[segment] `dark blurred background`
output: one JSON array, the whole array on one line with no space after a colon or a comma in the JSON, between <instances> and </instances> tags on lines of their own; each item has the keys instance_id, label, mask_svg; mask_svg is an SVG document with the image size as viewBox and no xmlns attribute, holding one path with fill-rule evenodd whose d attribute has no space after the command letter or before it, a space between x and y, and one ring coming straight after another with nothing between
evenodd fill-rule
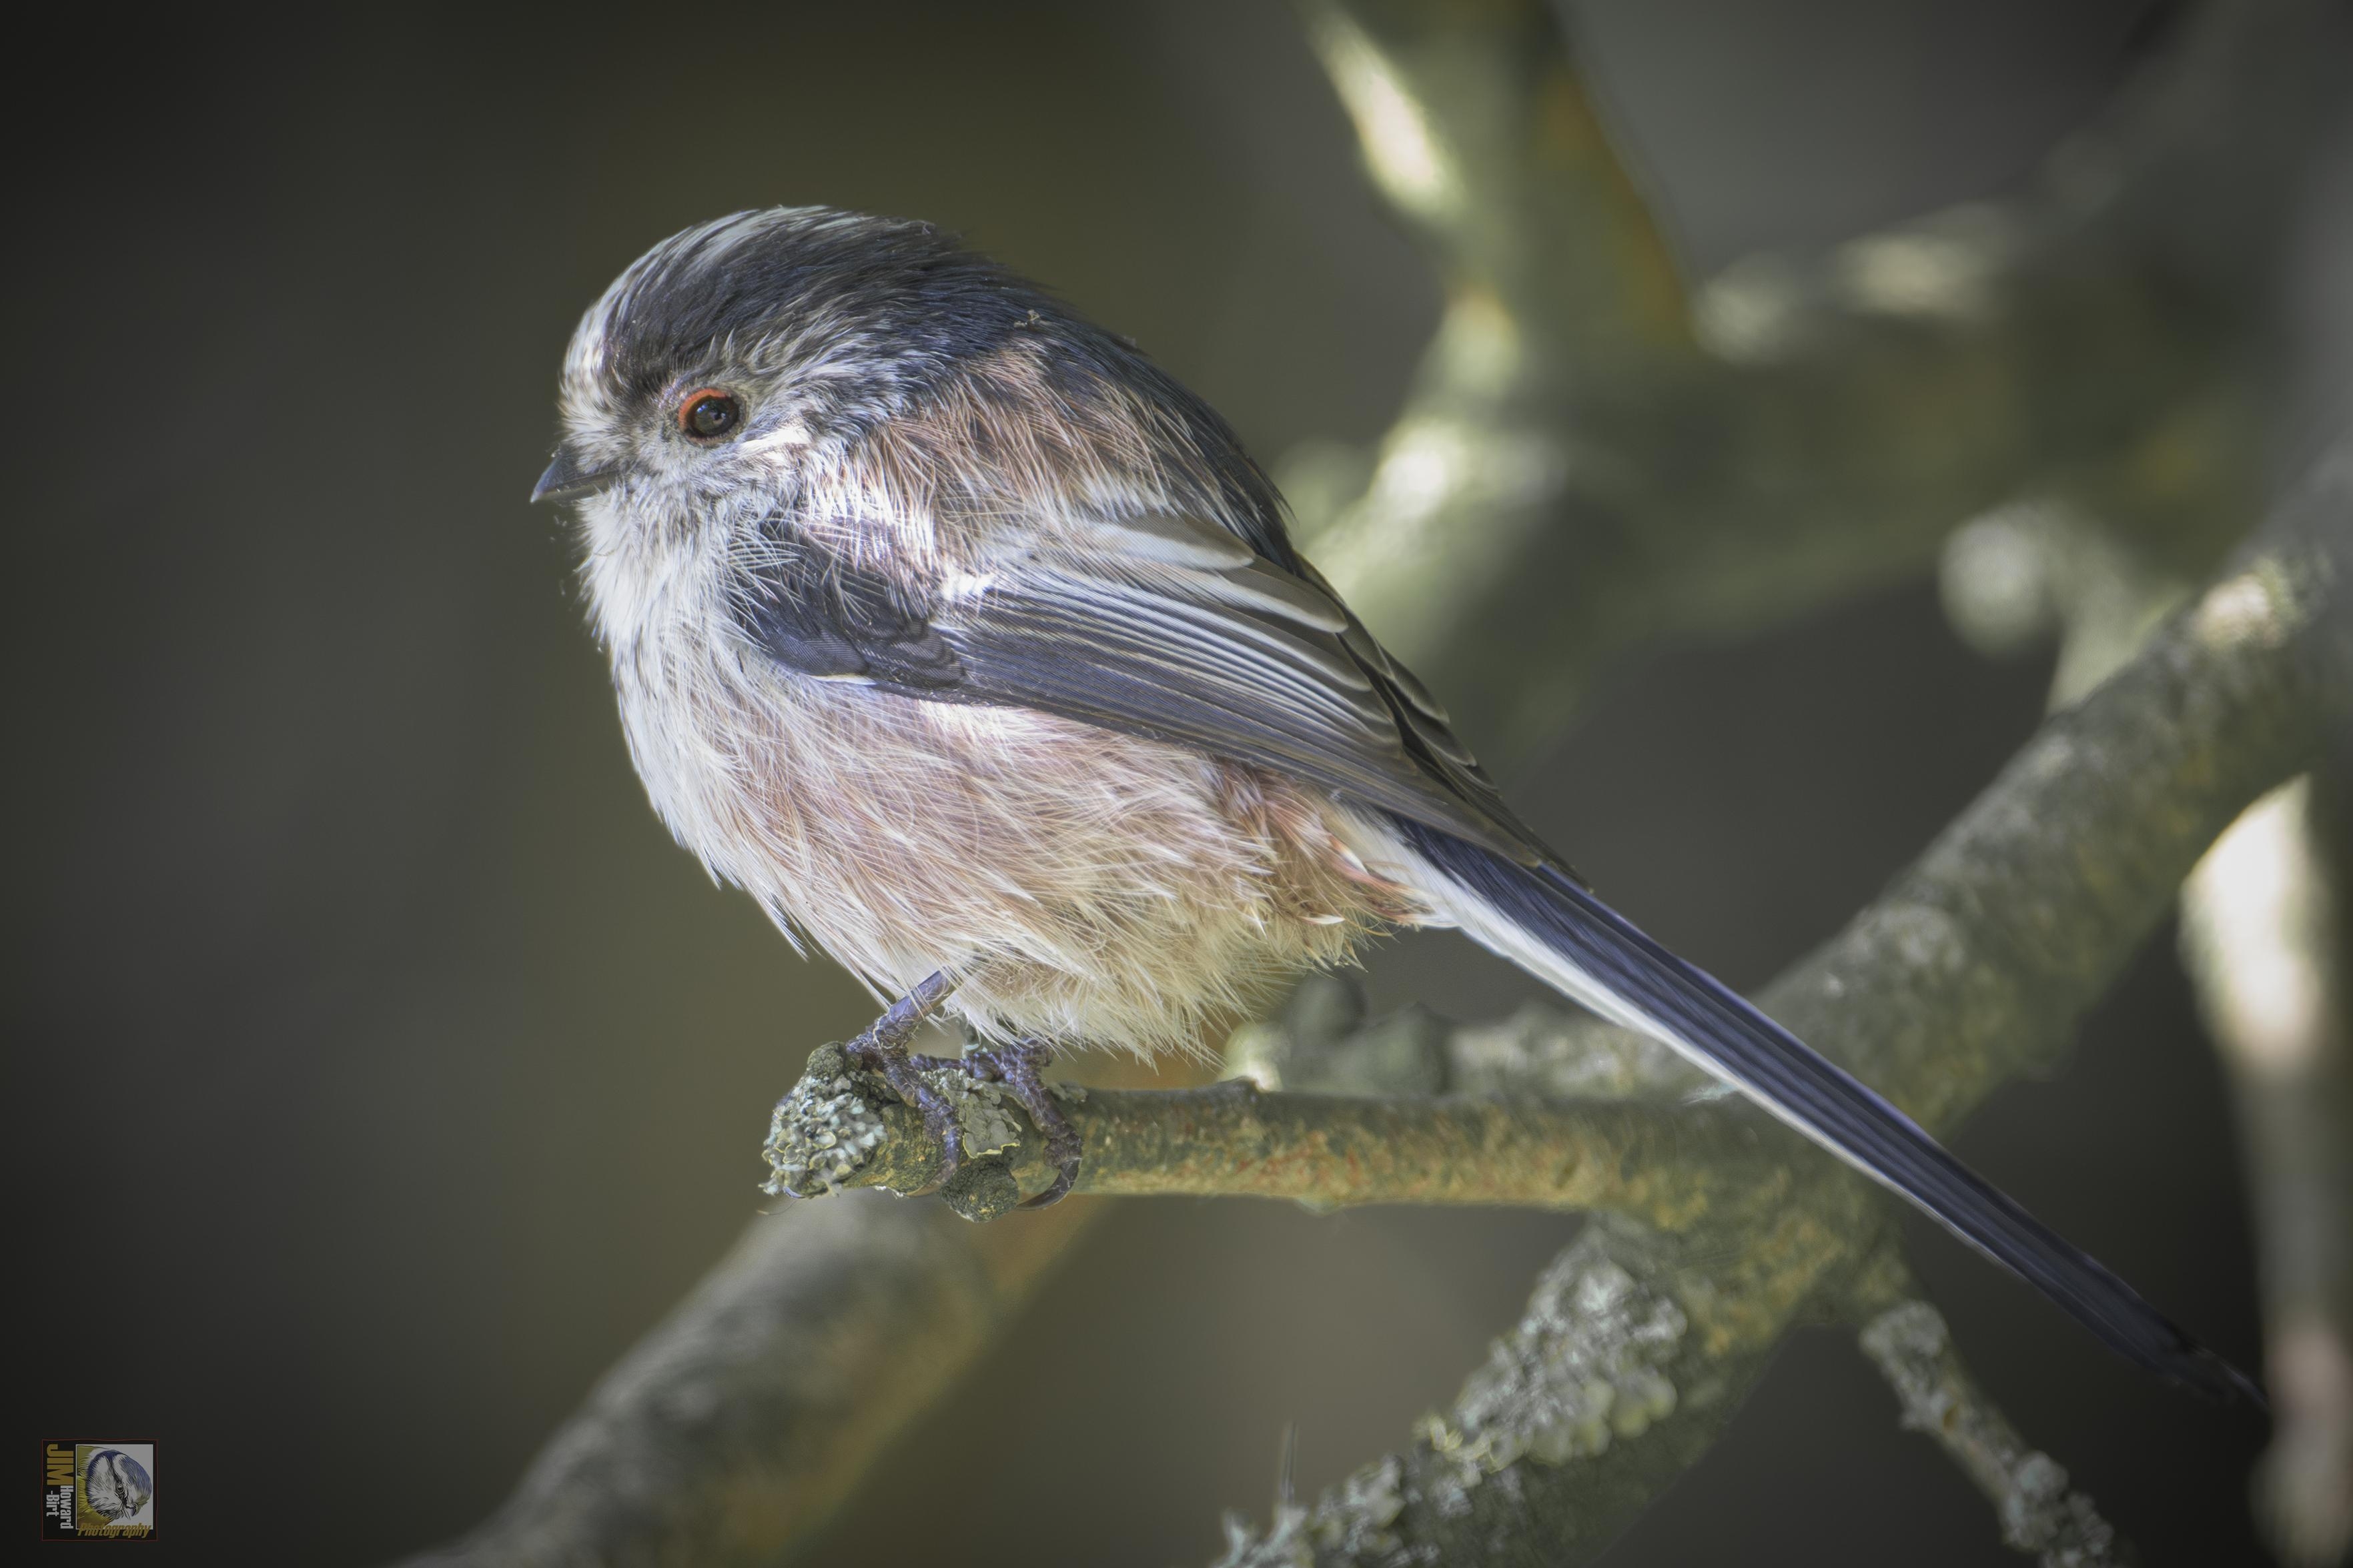
<instances>
[{"instance_id":1,"label":"dark blurred background","mask_svg":"<svg viewBox=\"0 0 2353 1568\"><path fill-rule=\"evenodd\" d=\"M459 1531L489 1510L596 1376L713 1262L754 1209L759 1131L807 1047L864 1022L865 999L670 845L631 776L557 518L523 502L554 434L553 372L575 315L645 246L689 222L749 205L823 202L938 219L1055 285L1206 393L1270 460L1305 438L1377 438L1436 319L1430 273L1364 185L1341 112L1282 6L1170 0L1154 5L769 6L357 15L261 27L89 12L19 37L10 433L17 491L6 623L15 841L5 950L14 1206L42 1334L11 1358L18 1436L156 1436L164 1559L371 1563ZM1309 1215L1246 1202L1133 1204L1074 1257L999 1353L916 1434L818 1547L828 1561L1183 1563L1214 1555L1221 1507L1264 1516L1287 1422L1311 1495L1447 1400L1574 1222L1508 1213ZM2048 667L1983 663L1949 635L1924 581L1735 647L1675 648L1619 673L1553 754L1510 769L1528 812L1621 907L1735 984L1755 984L1831 931L1966 802L2038 721ZM1696 276L1758 246L1806 247L2018 180L2119 80L2147 9L2137 0L1594 0L1568 7L1608 107ZM1960 1138L1965 1154L2244 1365L2258 1359L2248 1245L2222 1096L2165 933L2094 1022L2064 1079L2005 1093ZM2009 1563L1992 1519L1836 1334L1798 1338L1726 1440L1617 1551L1617 1562ZM2242 1489L2261 1424L2158 1390L1994 1272L1926 1235L1916 1251L1978 1368L2016 1417L2159 1563L2254 1560ZM1375 956L1375 997L1493 1016L1533 988L1448 939L1419 939Z\"/></svg>"}]
</instances>

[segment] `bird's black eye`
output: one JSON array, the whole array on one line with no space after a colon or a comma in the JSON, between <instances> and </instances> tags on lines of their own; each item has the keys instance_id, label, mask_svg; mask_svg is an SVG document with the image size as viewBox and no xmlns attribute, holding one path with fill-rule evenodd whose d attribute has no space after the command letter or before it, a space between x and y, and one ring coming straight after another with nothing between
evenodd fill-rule
<instances>
[{"instance_id":1,"label":"bird's black eye","mask_svg":"<svg viewBox=\"0 0 2353 1568\"><path fill-rule=\"evenodd\" d=\"M678 417L681 432L699 441L715 441L733 432L742 421L742 406L739 399L730 393L716 388L705 388L689 395L680 405Z\"/></svg>"}]
</instances>

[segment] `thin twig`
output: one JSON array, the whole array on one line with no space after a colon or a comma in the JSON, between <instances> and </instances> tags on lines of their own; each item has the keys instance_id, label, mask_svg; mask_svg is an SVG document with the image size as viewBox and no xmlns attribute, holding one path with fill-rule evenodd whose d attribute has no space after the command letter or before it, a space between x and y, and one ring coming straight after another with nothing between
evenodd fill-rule
<instances>
[{"instance_id":1,"label":"thin twig","mask_svg":"<svg viewBox=\"0 0 2353 1568\"><path fill-rule=\"evenodd\" d=\"M1904 1426L1933 1439L1995 1507L2005 1542L2021 1552L2036 1554L2045 1568L2124 1568L2138 1558L2085 1494L2070 1488L2067 1471L2049 1456L2030 1447L1969 1373L1952 1345L1949 1328L1936 1308L1925 1300L1909 1298L1874 1314L1859 1332L1859 1344L1897 1394Z\"/></svg>"}]
</instances>

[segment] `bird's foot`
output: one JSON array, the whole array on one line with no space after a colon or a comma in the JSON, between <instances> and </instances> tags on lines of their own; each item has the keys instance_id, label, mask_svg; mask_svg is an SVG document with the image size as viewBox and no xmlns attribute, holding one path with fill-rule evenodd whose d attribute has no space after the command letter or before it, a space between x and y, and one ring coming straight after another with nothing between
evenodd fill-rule
<instances>
[{"instance_id":1,"label":"bird's foot","mask_svg":"<svg viewBox=\"0 0 2353 1568\"><path fill-rule=\"evenodd\" d=\"M949 1059L918 1056L907 1049L909 1041L950 990L952 984L943 973L922 982L841 1050L849 1067L879 1075L901 1101L920 1112L926 1133L942 1148L942 1166L936 1181L926 1192L938 1190L955 1177L963 1163L963 1133L953 1102L923 1077L923 1072L954 1064Z\"/></svg>"},{"instance_id":2,"label":"bird's foot","mask_svg":"<svg viewBox=\"0 0 2353 1568\"><path fill-rule=\"evenodd\" d=\"M897 1099L920 1113L927 1136L941 1149L939 1175L923 1192L946 1190L952 1205L974 1217L1000 1211L1014 1194L1008 1175L998 1173L1003 1195L983 1198L955 1184L966 1157L965 1130L953 1097L937 1087L929 1076L949 1068L962 1070L973 1082L996 1084L1019 1105L1046 1141L1046 1155L1057 1174L1044 1190L1022 1202L1022 1207L1043 1207L1058 1202L1071 1191L1080 1168L1082 1143L1041 1073L1052 1060L1052 1048L1041 1040L1027 1039L1001 1047L971 1047L960 1058L916 1055L908 1048L913 1037L954 985L944 974L935 974L913 989L865 1031L841 1047L847 1066L880 1077Z\"/></svg>"},{"instance_id":3,"label":"bird's foot","mask_svg":"<svg viewBox=\"0 0 2353 1568\"><path fill-rule=\"evenodd\" d=\"M1052 1059L1052 1047L1041 1040L1025 1039L1004 1047L969 1047L963 1058L975 1077L992 1079L1004 1087L1045 1138L1048 1162L1056 1168L1056 1176L1045 1189L1021 1202L1021 1208L1040 1208L1057 1203L1070 1193L1081 1168L1081 1138L1041 1074Z\"/></svg>"}]
</instances>

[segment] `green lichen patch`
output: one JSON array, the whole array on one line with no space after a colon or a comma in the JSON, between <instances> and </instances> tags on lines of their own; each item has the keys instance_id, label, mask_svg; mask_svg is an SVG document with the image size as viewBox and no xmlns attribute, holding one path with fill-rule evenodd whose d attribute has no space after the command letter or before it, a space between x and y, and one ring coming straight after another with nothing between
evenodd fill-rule
<instances>
[{"instance_id":1,"label":"green lichen patch","mask_svg":"<svg viewBox=\"0 0 2353 1568\"><path fill-rule=\"evenodd\" d=\"M1017 1115L1018 1105L1000 1085L973 1078L961 1065L951 1063L923 1073L925 1083L944 1098L955 1110L966 1159L984 1158L1006 1152L1019 1143L1022 1125Z\"/></svg>"}]
</instances>

